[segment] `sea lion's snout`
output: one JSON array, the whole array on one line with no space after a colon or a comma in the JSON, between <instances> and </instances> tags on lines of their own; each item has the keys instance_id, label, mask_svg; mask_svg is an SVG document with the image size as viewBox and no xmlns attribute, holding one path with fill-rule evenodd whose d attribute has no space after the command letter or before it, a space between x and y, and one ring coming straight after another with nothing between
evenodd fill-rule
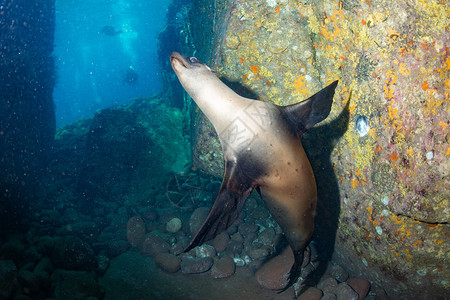
<instances>
[{"instance_id":1,"label":"sea lion's snout","mask_svg":"<svg viewBox=\"0 0 450 300\"><path fill-rule=\"evenodd\" d=\"M187 57L177 52L173 52L170 56L170 60L172 67L175 71L175 69L177 65L178 64L182 66L186 69L189 69L195 67L205 66L209 71L211 69L202 63L198 58L194 57Z\"/></svg>"},{"instance_id":2,"label":"sea lion's snout","mask_svg":"<svg viewBox=\"0 0 450 300\"><path fill-rule=\"evenodd\" d=\"M185 68L187 68L189 67L189 63L186 57L177 52L172 52L172 53L170 56L170 60L172 67L175 71L176 67L177 63Z\"/></svg>"}]
</instances>

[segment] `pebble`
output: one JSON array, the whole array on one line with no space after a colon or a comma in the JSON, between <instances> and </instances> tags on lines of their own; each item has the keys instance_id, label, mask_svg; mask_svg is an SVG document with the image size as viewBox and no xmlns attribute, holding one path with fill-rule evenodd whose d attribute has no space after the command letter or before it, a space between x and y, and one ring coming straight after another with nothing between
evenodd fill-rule
<instances>
[{"instance_id":1,"label":"pebble","mask_svg":"<svg viewBox=\"0 0 450 300\"><path fill-rule=\"evenodd\" d=\"M323 277L322 277L317 286L317 288L321 289L324 293L325 294L334 294L336 291L338 284L337 280L334 278L329 276L325 276Z\"/></svg>"},{"instance_id":2,"label":"pebble","mask_svg":"<svg viewBox=\"0 0 450 300\"><path fill-rule=\"evenodd\" d=\"M213 264L213 260L211 257L197 258L192 258L186 257L182 259L181 264L181 270L183 274L195 274L202 273L207 271L211 268Z\"/></svg>"},{"instance_id":3,"label":"pebble","mask_svg":"<svg viewBox=\"0 0 450 300\"><path fill-rule=\"evenodd\" d=\"M269 245L269 246L273 245L273 243L275 236L275 230L272 228L266 228L260 233L257 239L258 242L264 245Z\"/></svg>"},{"instance_id":4,"label":"pebble","mask_svg":"<svg viewBox=\"0 0 450 300\"><path fill-rule=\"evenodd\" d=\"M324 292L324 294L320 300L337 300L337 298L335 294L325 294Z\"/></svg>"},{"instance_id":5,"label":"pebble","mask_svg":"<svg viewBox=\"0 0 450 300\"><path fill-rule=\"evenodd\" d=\"M113 239L106 242L101 245L101 248L108 257L108 258L112 259L117 256L125 252L130 248L130 244L126 241Z\"/></svg>"},{"instance_id":6,"label":"pebble","mask_svg":"<svg viewBox=\"0 0 450 300\"><path fill-rule=\"evenodd\" d=\"M139 211L146 220L150 222L154 222L158 219L158 215L154 208L152 206L148 206L143 208Z\"/></svg>"},{"instance_id":7,"label":"pebble","mask_svg":"<svg viewBox=\"0 0 450 300\"><path fill-rule=\"evenodd\" d=\"M27 270L20 270L17 277L19 284L30 293L35 294L33 293L37 293L40 289L40 282L39 277L32 272Z\"/></svg>"},{"instance_id":8,"label":"pebble","mask_svg":"<svg viewBox=\"0 0 450 300\"><path fill-rule=\"evenodd\" d=\"M333 277L340 282L345 282L349 277L349 276L348 272L344 270L341 266L332 264L330 264L328 269L329 275Z\"/></svg>"},{"instance_id":9,"label":"pebble","mask_svg":"<svg viewBox=\"0 0 450 300\"><path fill-rule=\"evenodd\" d=\"M357 300L359 299L359 295L348 285L345 283L340 283L337 288L336 291L337 300Z\"/></svg>"},{"instance_id":10,"label":"pebble","mask_svg":"<svg viewBox=\"0 0 450 300\"><path fill-rule=\"evenodd\" d=\"M182 225L182 221L178 218L171 218L166 224L166 230L171 233L175 233L179 231L181 229Z\"/></svg>"},{"instance_id":11,"label":"pebble","mask_svg":"<svg viewBox=\"0 0 450 300\"><path fill-rule=\"evenodd\" d=\"M180 268L180 259L176 256L172 254L168 253L160 253L156 255L154 259L156 264L163 270L169 273L173 273L177 272Z\"/></svg>"},{"instance_id":12,"label":"pebble","mask_svg":"<svg viewBox=\"0 0 450 300\"><path fill-rule=\"evenodd\" d=\"M367 295L370 289L370 284L367 280L360 278L350 278L346 283L355 291L358 293L359 297L360 300L364 299Z\"/></svg>"},{"instance_id":13,"label":"pebble","mask_svg":"<svg viewBox=\"0 0 450 300\"><path fill-rule=\"evenodd\" d=\"M224 252L227 247L230 238L227 232L225 231L221 233L214 238L213 244L217 252Z\"/></svg>"},{"instance_id":14,"label":"pebble","mask_svg":"<svg viewBox=\"0 0 450 300\"><path fill-rule=\"evenodd\" d=\"M236 255L241 254L244 248L244 247L242 243L243 242L239 242L234 240L230 240L228 243L227 248L226 247L227 252L232 253L230 254Z\"/></svg>"},{"instance_id":15,"label":"pebble","mask_svg":"<svg viewBox=\"0 0 450 300\"><path fill-rule=\"evenodd\" d=\"M104 275L109 267L110 263L110 259L105 255L98 255L96 259L97 261L97 263L99 275Z\"/></svg>"},{"instance_id":16,"label":"pebble","mask_svg":"<svg viewBox=\"0 0 450 300\"><path fill-rule=\"evenodd\" d=\"M244 241L244 240L243 236L239 233L236 233L231 236L231 240L241 243L245 242Z\"/></svg>"},{"instance_id":17,"label":"pebble","mask_svg":"<svg viewBox=\"0 0 450 300\"><path fill-rule=\"evenodd\" d=\"M254 224L244 223L243 223L239 225L239 230L238 228L239 233L240 233L244 236L248 235L248 234L257 232L259 228L259 226Z\"/></svg>"},{"instance_id":18,"label":"pebble","mask_svg":"<svg viewBox=\"0 0 450 300\"><path fill-rule=\"evenodd\" d=\"M268 248L266 247L262 247L258 249L251 249L248 253L251 258L255 260L259 260L264 258L270 255L270 252Z\"/></svg>"},{"instance_id":19,"label":"pebble","mask_svg":"<svg viewBox=\"0 0 450 300\"><path fill-rule=\"evenodd\" d=\"M235 273L235 264L233 258L226 256L225 257L219 258L213 266L212 265L211 272L211 276L216 279L221 278L225 278L231 276Z\"/></svg>"},{"instance_id":20,"label":"pebble","mask_svg":"<svg viewBox=\"0 0 450 300\"><path fill-rule=\"evenodd\" d=\"M169 252L171 247L170 246L167 242L160 237L152 233L150 233L146 235L144 240L141 245L140 250L142 254L147 255L153 256L153 257L160 253L165 253Z\"/></svg>"},{"instance_id":21,"label":"pebble","mask_svg":"<svg viewBox=\"0 0 450 300\"><path fill-rule=\"evenodd\" d=\"M213 246L205 244L194 248L196 257L201 257L199 258L208 257L215 257L216 255L216 250Z\"/></svg>"},{"instance_id":22,"label":"pebble","mask_svg":"<svg viewBox=\"0 0 450 300\"><path fill-rule=\"evenodd\" d=\"M67 236L63 238L58 238L54 240L54 246L52 250L50 258L55 265L63 269L69 270L80 269L89 270L93 270L96 266L95 254L93 250L90 245L79 238L74 236Z\"/></svg>"},{"instance_id":23,"label":"pebble","mask_svg":"<svg viewBox=\"0 0 450 300\"><path fill-rule=\"evenodd\" d=\"M309 287L305 292L300 295L299 294L298 300L320 300L322 297L322 292L320 289L313 287Z\"/></svg>"},{"instance_id":24,"label":"pebble","mask_svg":"<svg viewBox=\"0 0 450 300\"><path fill-rule=\"evenodd\" d=\"M127 233L126 231L128 243L129 242L133 247L138 247L143 241L145 237L146 231L146 226L144 220L139 216L133 216L128 220L127 227Z\"/></svg>"},{"instance_id":25,"label":"pebble","mask_svg":"<svg viewBox=\"0 0 450 300\"><path fill-rule=\"evenodd\" d=\"M256 279L259 284L264 287L269 289L276 290L281 289L286 286L288 277L286 276L292 266L294 262L294 257L292 251L290 247L286 247L280 255L276 256L265 263L255 274Z\"/></svg>"},{"instance_id":26,"label":"pebble","mask_svg":"<svg viewBox=\"0 0 450 300\"><path fill-rule=\"evenodd\" d=\"M229 235L231 235L235 234L238 230L238 226L236 224L232 224L226 231Z\"/></svg>"}]
</instances>

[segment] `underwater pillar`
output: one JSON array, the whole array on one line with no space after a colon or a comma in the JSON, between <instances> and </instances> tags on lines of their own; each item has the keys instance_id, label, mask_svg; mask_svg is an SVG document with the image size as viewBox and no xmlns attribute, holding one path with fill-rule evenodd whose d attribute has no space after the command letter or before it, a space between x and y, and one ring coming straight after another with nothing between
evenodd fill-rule
<instances>
[{"instance_id":1,"label":"underwater pillar","mask_svg":"<svg viewBox=\"0 0 450 300\"><path fill-rule=\"evenodd\" d=\"M55 118L52 94L55 81L54 61L52 55L54 40L55 18L55 1L43 0L30 1L20 0L2 1L0 8L0 175L0 208L9 215L7 207L25 207L27 202L35 197L39 185L38 180L46 166L55 132Z\"/></svg>"}]
</instances>

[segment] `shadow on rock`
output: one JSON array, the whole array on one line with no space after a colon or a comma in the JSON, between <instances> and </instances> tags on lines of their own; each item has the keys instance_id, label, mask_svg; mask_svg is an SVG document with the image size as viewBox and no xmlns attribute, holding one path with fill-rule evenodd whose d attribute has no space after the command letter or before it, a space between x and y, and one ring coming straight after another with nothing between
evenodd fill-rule
<instances>
[{"instance_id":1,"label":"shadow on rock","mask_svg":"<svg viewBox=\"0 0 450 300\"><path fill-rule=\"evenodd\" d=\"M349 119L350 113L349 111L350 97L344 109L337 118L328 124L313 128L304 136L302 141L314 172L316 180L318 192L317 212L315 219L315 229L313 239L319 249L320 256L319 258L320 262L318 268L307 277L307 286L315 285L325 272L328 263L331 259L334 250L334 246L337 233L340 211L340 197L339 188L336 176L334 172L331 157L332 152L338 140L342 137L349 127Z\"/></svg>"}]
</instances>

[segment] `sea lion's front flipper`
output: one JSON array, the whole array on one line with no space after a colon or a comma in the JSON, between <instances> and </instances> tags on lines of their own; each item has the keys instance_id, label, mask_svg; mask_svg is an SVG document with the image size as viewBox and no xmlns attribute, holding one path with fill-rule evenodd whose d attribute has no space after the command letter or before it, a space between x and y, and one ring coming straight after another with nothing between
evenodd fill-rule
<instances>
[{"instance_id":1,"label":"sea lion's front flipper","mask_svg":"<svg viewBox=\"0 0 450 300\"><path fill-rule=\"evenodd\" d=\"M229 161L225 161L225 172L221 187L213 205L205 221L190 243L184 251L184 253L198 246L211 239L225 230L236 220L240 213L246 199L250 194L254 188L251 180L243 180L238 168L237 164Z\"/></svg>"},{"instance_id":2,"label":"sea lion's front flipper","mask_svg":"<svg viewBox=\"0 0 450 300\"><path fill-rule=\"evenodd\" d=\"M330 114L334 94L338 81L335 81L329 85L307 99L299 103L287 106L280 107L281 110L284 117L294 129L299 137L301 136L307 131L315 125L325 119Z\"/></svg>"}]
</instances>

